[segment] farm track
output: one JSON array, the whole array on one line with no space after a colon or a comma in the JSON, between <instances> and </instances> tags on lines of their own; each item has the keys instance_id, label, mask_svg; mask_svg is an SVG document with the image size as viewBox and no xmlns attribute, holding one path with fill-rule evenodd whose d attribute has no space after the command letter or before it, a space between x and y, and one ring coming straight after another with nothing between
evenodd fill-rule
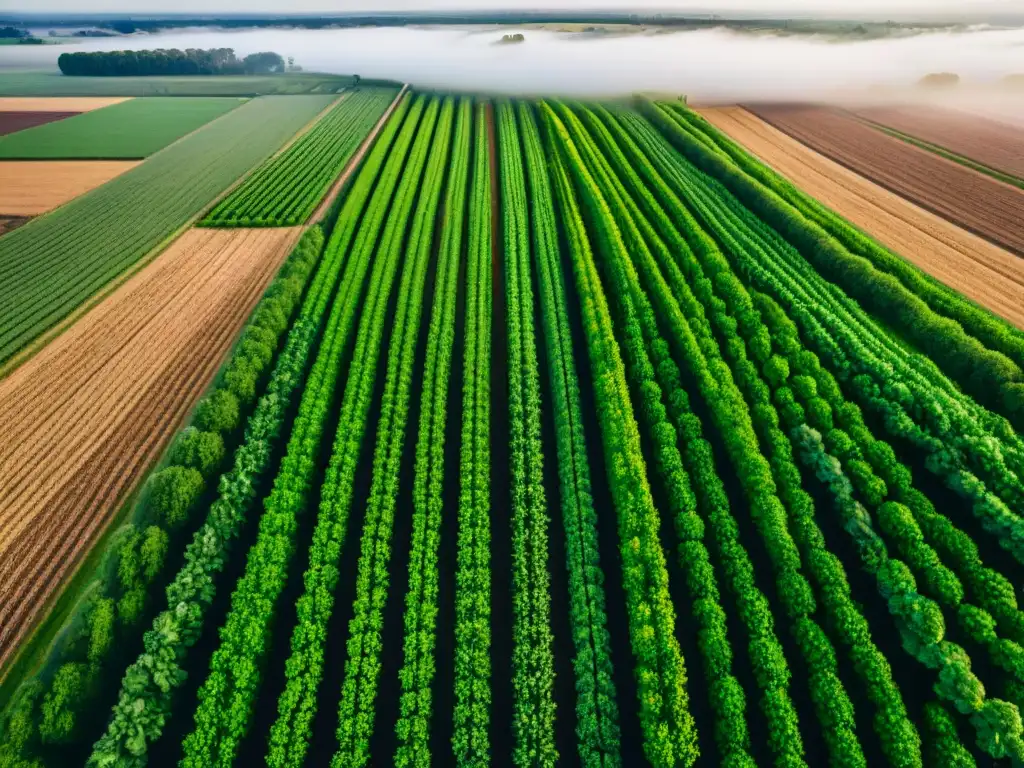
<instances>
[{"instance_id":1,"label":"farm track","mask_svg":"<svg viewBox=\"0 0 1024 768\"><path fill-rule=\"evenodd\" d=\"M916 106L917 107L880 107L855 110L856 116L930 143L1001 172L1024 178L1024 129L985 118L940 108Z\"/></svg>"},{"instance_id":2,"label":"farm track","mask_svg":"<svg viewBox=\"0 0 1024 768\"><path fill-rule=\"evenodd\" d=\"M300 232L296 229L192 231L0 386L0 417L18 421L18 437L6 443L18 447L0 458L0 472L13 480L0 497L5 514L0 521L0 575L5 586L0 592L0 665L5 661L50 597L166 443L216 371L239 329ZM58 474L40 472L40 468L61 466ZM85 341L103 335L103 344ZM25 584L33 588L15 594Z\"/></svg>"},{"instance_id":3,"label":"farm track","mask_svg":"<svg viewBox=\"0 0 1024 768\"><path fill-rule=\"evenodd\" d=\"M133 97L0 97L0 113L7 112L72 112L77 113L86 112L121 103L129 100Z\"/></svg>"},{"instance_id":4,"label":"farm track","mask_svg":"<svg viewBox=\"0 0 1024 768\"><path fill-rule=\"evenodd\" d=\"M138 161L0 161L0 216L35 216L51 210L105 183L138 165ZM2 133L2 113L0 113L0 133Z\"/></svg>"},{"instance_id":5,"label":"farm track","mask_svg":"<svg viewBox=\"0 0 1024 768\"><path fill-rule=\"evenodd\" d=\"M76 111L58 112L24 111L0 111L0 136L6 135L29 128L65 119L82 113Z\"/></svg>"},{"instance_id":6,"label":"farm track","mask_svg":"<svg viewBox=\"0 0 1024 768\"><path fill-rule=\"evenodd\" d=\"M741 107L699 109L706 119L809 194L835 211L881 243L939 280L1018 326L1024 328L1024 262L1018 257L925 210L820 154Z\"/></svg>"},{"instance_id":7,"label":"farm track","mask_svg":"<svg viewBox=\"0 0 1024 768\"><path fill-rule=\"evenodd\" d=\"M1024 217L1024 191L1004 183L887 134L851 116L825 108L790 106L756 106L749 111L806 145L859 174L966 229L1018 254L1024 254L1024 231L1019 224Z\"/></svg>"}]
</instances>

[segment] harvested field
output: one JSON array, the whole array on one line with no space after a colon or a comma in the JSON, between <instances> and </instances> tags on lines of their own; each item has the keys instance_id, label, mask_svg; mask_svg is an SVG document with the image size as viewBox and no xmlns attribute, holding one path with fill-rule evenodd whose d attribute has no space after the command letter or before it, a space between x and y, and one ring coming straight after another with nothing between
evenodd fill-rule
<instances>
[{"instance_id":1,"label":"harvested field","mask_svg":"<svg viewBox=\"0 0 1024 768\"><path fill-rule=\"evenodd\" d=\"M57 121L80 114L79 112L40 112L34 111L6 112L0 111L0 136L10 134L25 129Z\"/></svg>"},{"instance_id":2,"label":"harvested field","mask_svg":"<svg viewBox=\"0 0 1024 768\"><path fill-rule=\"evenodd\" d=\"M34 216L53 209L81 195L138 165L135 161L0 161L0 216Z\"/></svg>"},{"instance_id":3,"label":"harvested field","mask_svg":"<svg viewBox=\"0 0 1024 768\"><path fill-rule=\"evenodd\" d=\"M1024 191L886 134L848 114L824 108L797 106L758 106L750 109L758 116L817 151L929 210L993 242L1020 254L1024 254L1024 229L1019 225L1024 218Z\"/></svg>"},{"instance_id":4,"label":"harvested field","mask_svg":"<svg viewBox=\"0 0 1024 768\"><path fill-rule=\"evenodd\" d=\"M993 169L1024 179L1024 129L964 113L932 107L879 107L857 110L856 114L868 120L940 147Z\"/></svg>"},{"instance_id":5,"label":"harvested field","mask_svg":"<svg viewBox=\"0 0 1024 768\"><path fill-rule=\"evenodd\" d=\"M68 112L81 113L121 103L132 97L0 97L0 112Z\"/></svg>"},{"instance_id":6,"label":"harvested field","mask_svg":"<svg viewBox=\"0 0 1024 768\"><path fill-rule=\"evenodd\" d=\"M697 110L710 122L809 194L847 219L880 242L941 281L1024 329L1024 262L1018 257L915 205L814 151L742 108L730 107Z\"/></svg>"},{"instance_id":7,"label":"harvested field","mask_svg":"<svg viewBox=\"0 0 1024 768\"><path fill-rule=\"evenodd\" d=\"M210 381L247 316L300 234L299 228L265 230L190 230L153 262L0 384L0 421L7 427L0 451L0 473L5 479L0 497L0 666L4 663L152 463Z\"/></svg>"}]
</instances>

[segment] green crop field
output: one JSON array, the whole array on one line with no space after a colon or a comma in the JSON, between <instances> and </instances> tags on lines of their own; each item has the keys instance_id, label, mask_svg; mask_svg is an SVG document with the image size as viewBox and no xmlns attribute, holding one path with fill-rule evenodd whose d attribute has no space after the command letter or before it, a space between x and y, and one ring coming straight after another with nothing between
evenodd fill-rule
<instances>
[{"instance_id":1,"label":"green crop field","mask_svg":"<svg viewBox=\"0 0 1024 768\"><path fill-rule=\"evenodd\" d=\"M6 72L0 79L0 96L241 96L319 94L337 93L353 83L353 78L349 76L312 73L291 73L275 75L185 76L107 77L70 77L54 72L16 72Z\"/></svg>"},{"instance_id":2,"label":"green crop field","mask_svg":"<svg viewBox=\"0 0 1024 768\"><path fill-rule=\"evenodd\" d=\"M81 114L67 119L17 132L0 138L0 159L139 159L147 157L187 134L243 104L243 98L222 97L218 98L138 98Z\"/></svg>"},{"instance_id":3,"label":"green crop field","mask_svg":"<svg viewBox=\"0 0 1024 768\"><path fill-rule=\"evenodd\" d=\"M0 358L2 363L131 266L202 211L233 182L280 147L329 104L334 96L300 96L296 97L263 97L249 102L117 178L49 214L36 219L0 239Z\"/></svg>"},{"instance_id":4,"label":"green crop field","mask_svg":"<svg viewBox=\"0 0 1024 768\"><path fill-rule=\"evenodd\" d=\"M285 152L273 158L255 171L249 179L216 207L203 221L202 225L211 227L292 226L306 221L352 155L397 95L397 90L388 88L359 89L348 95Z\"/></svg>"},{"instance_id":5,"label":"green crop field","mask_svg":"<svg viewBox=\"0 0 1024 768\"><path fill-rule=\"evenodd\" d=\"M1024 616L1016 592L1024 574L1024 335L882 247L781 177L681 103L494 99L412 91L396 105L342 199L336 219L312 226L256 310L214 387L149 487L154 545L114 549L72 633L4 710L0 765L103 768L240 766L605 768L719 766L966 768L1024 765ZM130 235L94 219L95 230L54 230L75 254L96 252L82 232L110 248ZM33 306L70 291L55 269L17 296ZM239 120L280 115L261 98L220 121ZM0 257L0 272L41 262L21 247ZM316 155L336 173L341 156Z\"/></svg>"}]
</instances>

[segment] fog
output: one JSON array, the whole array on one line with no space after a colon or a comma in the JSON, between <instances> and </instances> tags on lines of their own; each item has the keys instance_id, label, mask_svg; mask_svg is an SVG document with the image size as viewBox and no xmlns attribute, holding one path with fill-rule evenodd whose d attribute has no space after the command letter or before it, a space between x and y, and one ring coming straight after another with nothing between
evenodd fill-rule
<instances>
[{"instance_id":1,"label":"fog","mask_svg":"<svg viewBox=\"0 0 1024 768\"><path fill-rule=\"evenodd\" d=\"M698 101L837 99L872 94L875 99L901 94L929 72L956 72L962 79L959 97L990 94L1004 75L1024 72L1024 29L975 28L960 32L923 33L905 37L840 43L823 37L739 33L723 29L613 35L576 34L536 28L366 28L343 30L255 30L235 32L196 30L116 39L88 39L75 46L0 46L0 68L55 69L57 56L64 51L109 50L113 48L232 47L241 55L269 49L294 58L304 69L407 81L419 87L536 95L612 96L641 91L685 94ZM521 30L527 41L519 44L495 44L502 34ZM1006 92L1002 109L1019 110L1020 89L1014 97Z\"/></svg>"}]
</instances>

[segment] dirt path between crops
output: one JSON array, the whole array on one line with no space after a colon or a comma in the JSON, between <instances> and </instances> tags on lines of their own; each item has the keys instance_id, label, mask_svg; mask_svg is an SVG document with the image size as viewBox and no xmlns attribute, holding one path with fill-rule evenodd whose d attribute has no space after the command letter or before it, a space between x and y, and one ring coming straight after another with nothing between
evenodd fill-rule
<instances>
[{"instance_id":1,"label":"dirt path between crops","mask_svg":"<svg viewBox=\"0 0 1024 768\"><path fill-rule=\"evenodd\" d=\"M86 112L121 103L129 100L133 97L0 97L0 112Z\"/></svg>"},{"instance_id":2,"label":"dirt path between crops","mask_svg":"<svg viewBox=\"0 0 1024 768\"><path fill-rule=\"evenodd\" d=\"M59 206L101 185L139 164L134 161L0 161L0 216L32 216L41 214Z\"/></svg>"},{"instance_id":3,"label":"dirt path between crops","mask_svg":"<svg viewBox=\"0 0 1024 768\"><path fill-rule=\"evenodd\" d=\"M941 281L1020 327L1024 328L1024 260L952 224L817 153L740 107L697 110L709 121L813 197L895 252Z\"/></svg>"},{"instance_id":4,"label":"dirt path between crops","mask_svg":"<svg viewBox=\"0 0 1024 768\"><path fill-rule=\"evenodd\" d=\"M750 108L756 115L806 145L859 174L966 229L1018 254L1024 255L1024 191L879 131L849 114L826 108L798 106L759 106Z\"/></svg>"},{"instance_id":5,"label":"dirt path between crops","mask_svg":"<svg viewBox=\"0 0 1024 768\"><path fill-rule=\"evenodd\" d=\"M0 423L5 424L5 439L0 451L0 583L0 667L6 662L39 615L165 446L218 369L247 317L301 233L301 228L253 230L190 230L156 259L0 384Z\"/></svg>"},{"instance_id":6,"label":"dirt path between crops","mask_svg":"<svg viewBox=\"0 0 1024 768\"><path fill-rule=\"evenodd\" d=\"M313 224L321 222L327 214L339 194L347 185L352 176L358 172L364 157L374 144L377 136L400 102L409 87L405 84L398 94L351 158L342 172L321 203L309 219L309 223Z\"/></svg>"},{"instance_id":7,"label":"dirt path between crops","mask_svg":"<svg viewBox=\"0 0 1024 768\"><path fill-rule=\"evenodd\" d=\"M993 169L1024 179L1024 128L1016 127L980 117L941 108L924 106L906 107L894 107L861 108L855 112L859 117L933 144Z\"/></svg>"}]
</instances>

